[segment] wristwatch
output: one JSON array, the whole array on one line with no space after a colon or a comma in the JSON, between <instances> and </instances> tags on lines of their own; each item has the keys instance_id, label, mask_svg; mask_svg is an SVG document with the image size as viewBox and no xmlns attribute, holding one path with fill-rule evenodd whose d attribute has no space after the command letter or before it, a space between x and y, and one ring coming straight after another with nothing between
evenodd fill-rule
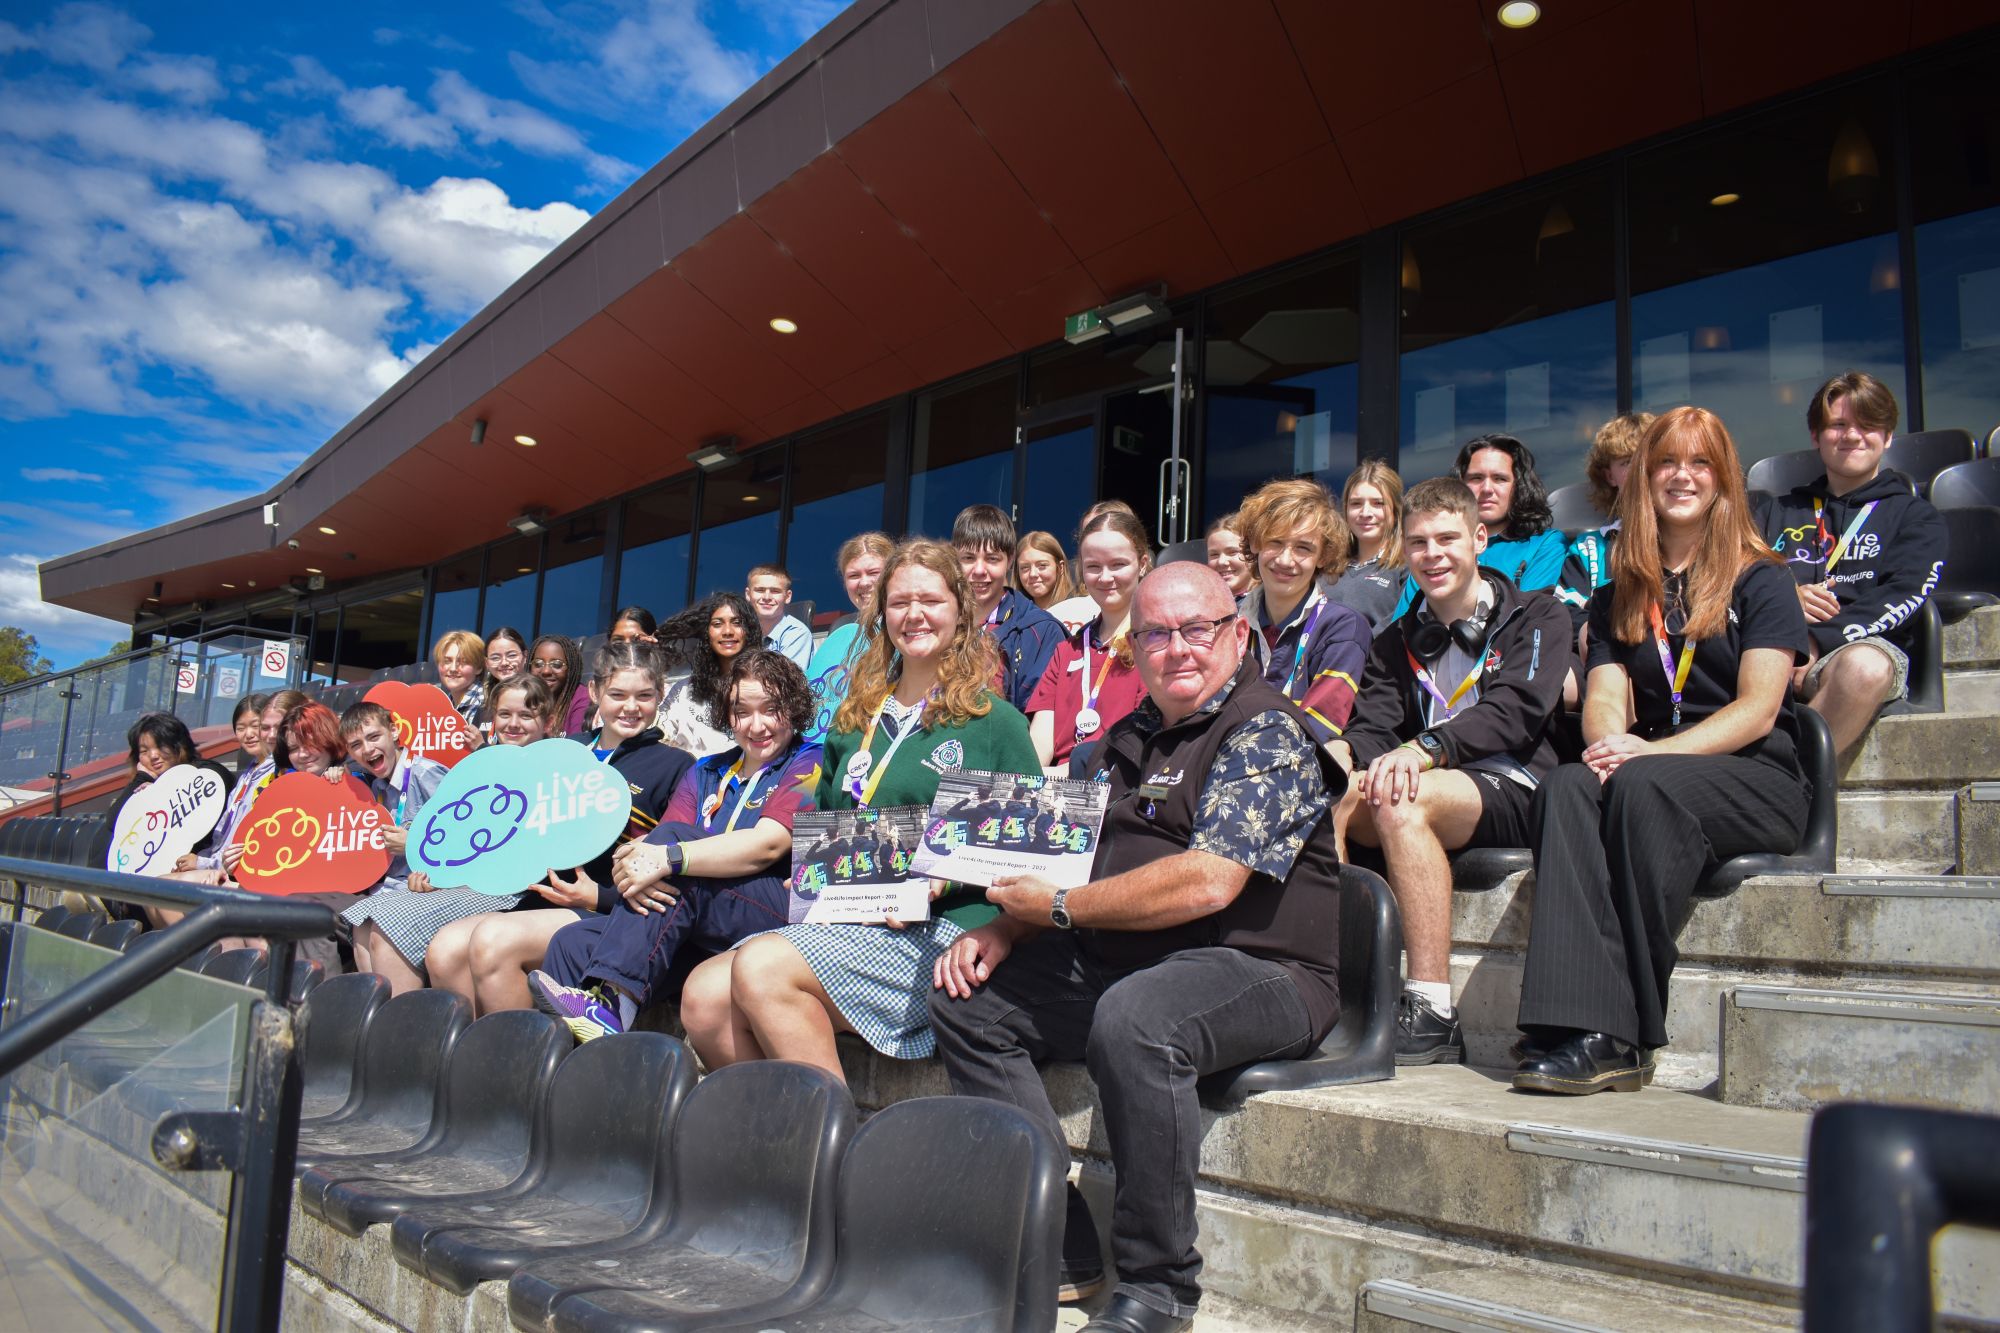
<instances>
[{"instance_id":1,"label":"wristwatch","mask_svg":"<svg viewBox=\"0 0 2000 1333\"><path fill-rule=\"evenodd\" d=\"M1441 740L1433 731L1425 730L1418 733L1413 739L1419 750L1426 756L1432 768L1442 768L1446 766L1447 753Z\"/></svg>"},{"instance_id":2,"label":"wristwatch","mask_svg":"<svg viewBox=\"0 0 2000 1333\"><path fill-rule=\"evenodd\" d=\"M1066 899L1070 891L1067 886L1056 890L1052 900L1049 912L1051 924L1062 930L1070 930L1074 928L1074 923L1065 906Z\"/></svg>"}]
</instances>

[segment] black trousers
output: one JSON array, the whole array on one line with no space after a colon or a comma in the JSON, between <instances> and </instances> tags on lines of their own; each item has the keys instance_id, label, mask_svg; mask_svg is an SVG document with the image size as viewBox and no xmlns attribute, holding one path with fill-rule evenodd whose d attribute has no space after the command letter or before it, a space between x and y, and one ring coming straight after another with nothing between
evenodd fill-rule
<instances>
[{"instance_id":1,"label":"black trousers","mask_svg":"<svg viewBox=\"0 0 2000 1333\"><path fill-rule=\"evenodd\" d=\"M1190 948L1129 974L1107 973L1080 950L1073 934L1052 931L1022 942L968 1000L932 991L931 1011L938 1047L954 1092L1006 1101L1036 1116L1060 1143L1063 1129L1035 1067L1038 1062L1085 1060L1098 1091L1115 1172L1112 1239L1120 1291L1164 1315L1192 1316L1200 1298L1195 1191L1203 1126L1195 1083L1200 1075L1256 1061L1301 1056L1313 1045L1309 1014L1289 973L1277 964L1230 948Z\"/></svg>"},{"instance_id":2,"label":"black trousers","mask_svg":"<svg viewBox=\"0 0 2000 1333\"><path fill-rule=\"evenodd\" d=\"M1529 942L1518 1021L1522 1027L1544 1026L1599 1031L1649 1049L1665 1045L1668 984L1678 957L1676 935L1684 922L1695 887L1722 861L1751 851L1792 852L1803 833L1809 801L1804 781L1768 763L1734 756L1652 755L1630 760L1605 783L1584 764L1560 766L1539 789L1534 807L1536 872Z\"/></svg>"}]
</instances>

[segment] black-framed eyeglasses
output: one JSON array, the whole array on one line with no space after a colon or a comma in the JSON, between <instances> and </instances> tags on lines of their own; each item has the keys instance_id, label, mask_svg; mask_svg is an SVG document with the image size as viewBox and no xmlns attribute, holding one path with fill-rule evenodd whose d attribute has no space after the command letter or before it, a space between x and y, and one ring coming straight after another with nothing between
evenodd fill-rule
<instances>
[{"instance_id":1,"label":"black-framed eyeglasses","mask_svg":"<svg viewBox=\"0 0 2000 1333\"><path fill-rule=\"evenodd\" d=\"M1173 637L1177 633L1190 648L1205 649L1213 646L1222 627L1237 618L1235 612L1218 618L1192 620L1176 626L1132 630L1131 636L1136 645L1150 653L1164 652L1170 645Z\"/></svg>"}]
</instances>

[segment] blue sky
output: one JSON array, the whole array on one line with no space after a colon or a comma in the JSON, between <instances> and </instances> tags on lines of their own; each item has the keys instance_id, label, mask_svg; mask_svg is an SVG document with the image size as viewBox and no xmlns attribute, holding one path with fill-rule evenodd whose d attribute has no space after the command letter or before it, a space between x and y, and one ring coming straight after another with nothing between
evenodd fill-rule
<instances>
[{"instance_id":1,"label":"blue sky","mask_svg":"<svg viewBox=\"0 0 2000 1333\"><path fill-rule=\"evenodd\" d=\"M478 5L227 6L9 3L0 24L0 623L26 627L60 665L104 649L125 627L40 603L34 563L258 492L287 471L553 246L837 12L837 0L504 1Z\"/></svg>"}]
</instances>

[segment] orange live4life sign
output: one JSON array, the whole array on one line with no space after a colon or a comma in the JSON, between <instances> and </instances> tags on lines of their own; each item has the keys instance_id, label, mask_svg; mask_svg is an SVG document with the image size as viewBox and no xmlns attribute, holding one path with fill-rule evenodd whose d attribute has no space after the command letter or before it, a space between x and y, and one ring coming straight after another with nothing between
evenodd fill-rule
<instances>
[{"instance_id":1,"label":"orange live4life sign","mask_svg":"<svg viewBox=\"0 0 2000 1333\"><path fill-rule=\"evenodd\" d=\"M235 873L238 884L245 889L266 894L359 893L382 879L392 861L382 835L395 824L391 815L358 780L346 775L337 785L322 777L294 771L274 779L258 796L231 840L243 850Z\"/></svg>"},{"instance_id":2,"label":"orange live4life sign","mask_svg":"<svg viewBox=\"0 0 2000 1333\"><path fill-rule=\"evenodd\" d=\"M448 696L435 685L385 681L370 688L363 699L386 707L396 718L399 747L437 762L450 769L477 747L477 735L452 705Z\"/></svg>"}]
</instances>

